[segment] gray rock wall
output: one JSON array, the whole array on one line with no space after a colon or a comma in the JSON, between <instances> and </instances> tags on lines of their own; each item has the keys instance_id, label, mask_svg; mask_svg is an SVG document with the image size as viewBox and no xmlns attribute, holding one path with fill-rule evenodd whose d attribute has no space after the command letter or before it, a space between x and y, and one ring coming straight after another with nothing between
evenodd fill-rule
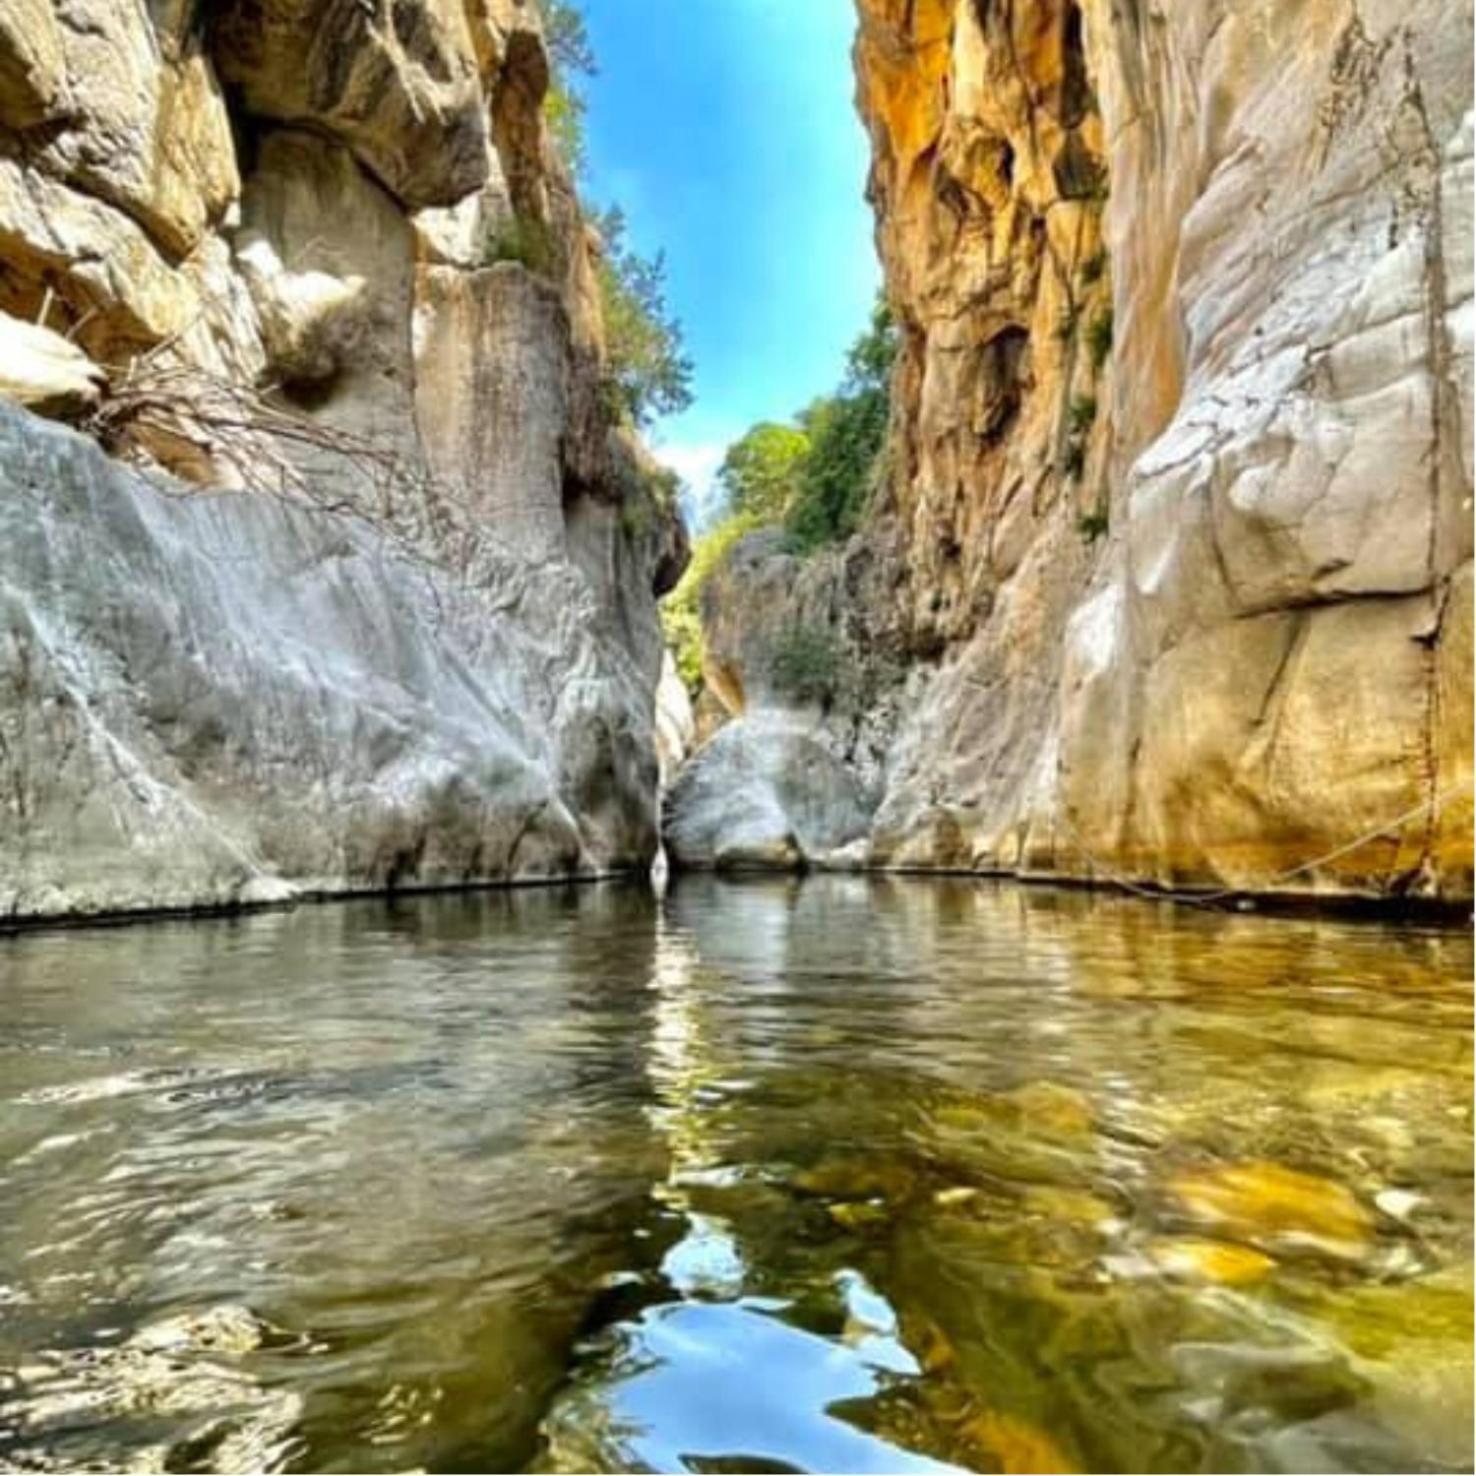
<instances>
[{"instance_id":1,"label":"gray rock wall","mask_svg":"<svg viewBox=\"0 0 1476 1476\"><path fill-rule=\"evenodd\" d=\"M648 867L656 846L652 696L660 654L653 623L644 653L625 644L598 587L572 562L480 557L464 569L393 539L366 520L243 492L207 493L119 466L81 436L0 403L0 918L33 917L265 901L308 892L510 881ZM648 593L659 546L631 553Z\"/></svg>"},{"instance_id":2,"label":"gray rock wall","mask_svg":"<svg viewBox=\"0 0 1476 1476\"><path fill-rule=\"evenodd\" d=\"M498 882L646 867L656 850L654 704L663 651L654 598L681 574L685 537L632 436L609 421L595 243L543 118L550 67L539 7L527 0L230 1L205 7L100 0L0 0L0 810L0 918L236 903L313 891ZM16 403L70 418L114 454L20 413Z\"/></svg>"}]
</instances>

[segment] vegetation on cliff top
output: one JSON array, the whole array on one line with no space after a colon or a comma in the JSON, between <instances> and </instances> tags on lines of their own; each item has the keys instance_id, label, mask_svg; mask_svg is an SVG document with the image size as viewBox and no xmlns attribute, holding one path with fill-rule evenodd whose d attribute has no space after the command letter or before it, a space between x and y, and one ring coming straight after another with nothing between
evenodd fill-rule
<instances>
[{"instance_id":1,"label":"vegetation on cliff top","mask_svg":"<svg viewBox=\"0 0 1476 1476\"><path fill-rule=\"evenodd\" d=\"M886 303L878 300L870 322L848 351L845 376L836 394L813 401L788 424L761 421L730 446L717 476L725 500L725 516L697 542L686 576L663 606L666 630L684 680L695 690L700 686L702 665L700 602L703 586L737 539L764 526L783 526L790 551L802 556L849 536L857 527L875 489L890 415L890 379L897 348L897 331Z\"/></svg>"},{"instance_id":2,"label":"vegetation on cliff top","mask_svg":"<svg viewBox=\"0 0 1476 1476\"><path fill-rule=\"evenodd\" d=\"M696 543L687 574L663 606L667 633L684 680L695 690L701 683L702 651L700 600L702 588L738 538L763 526L783 526L790 550L803 556L854 533L871 498L890 414L889 384L896 351L896 330L885 302L877 301L870 322L848 352L844 378L834 394L816 399L786 424L763 421L730 446L718 478L726 500L724 518ZM645 428L661 416L679 413L692 403L692 362L685 352L681 325L667 309L664 255L645 257L628 244L625 217L617 205L591 217L603 245L596 263L607 340L607 397L612 419ZM543 106L550 134L576 176L584 164L586 102L579 80L597 74L598 64L582 12L572 0L538 0L554 74ZM518 261L534 271L550 271L545 241L535 223L516 218L488 240L488 259Z\"/></svg>"},{"instance_id":3,"label":"vegetation on cliff top","mask_svg":"<svg viewBox=\"0 0 1476 1476\"><path fill-rule=\"evenodd\" d=\"M678 413L692 404L692 361L684 352L681 324L668 311L665 298L665 262L663 252L647 259L626 244L624 214L614 206L594 220L604 246L597 263L608 356L608 388L614 417L644 428L659 416Z\"/></svg>"},{"instance_id":4,"label":"vegetation on cliff top","mask_svg":"<svg viewBox=\"0 0 1476 1476\"><path fill-rule=\"evenodd\" d=\"M598 66L583 15L575 6L562 0L540 0L545 36L553 66L549 89L544 100L545 120L565 160L577 175L584 163L586 102L575 78L596 75Z\"/></svg>"},{"instance_id":5,"label":"vegetation on cliff top","mask_svg":"<svg viewBox=\"0 0 1476 1476\"><path fill-rule=\"evenodd\" d=\"M701 688L703 677L703 638L701 614L701 594L706 583L738 540L764 524L752 514L738 513L728 517L695 542L690 560L682 579L661 607L664 630L682 679L694 694Z\"/></svg>"},{"instance_id":6,"label":"vegetation on cliff top","mask_svg":"<svg viewBox=\"0 0 1476 1476\"><path fill-rule=\"evenodd\" d=\"M889 383L896 352L896 329L885 301L877 301L869 324L848 351L845 378L835 394L817 399L798 414L790 426L766 422L756 425L730 447L719 474L729 516L747 514L766 524L782 524L794 552L807 553L854 533L872 494L890 412Z\"/></svg>"},{"instance_id":7,"label":"vegetation on cliff top","mask_svg":"<svg viewBox=\"0 0 1476 1476\"><path fill-rule=\"evenodd\" d=\"M682 327L666 306L664 253L644 257L627 243L625 216L617 205L591 217L602 246L596 265L607 344L607 401L612 420L646 428L658 416L681 412L691 404L692 360L684 353ZM577 79L597 74L598 65L582 12L566 0L539 0L553 72L544 103L545 122L565 160L577 176L584 163L586 103ZM537 224L518 216L489 240L488 259L520 261L531 270L548 272L548 253L542 249Z\"/></svg>"}]
</instances>

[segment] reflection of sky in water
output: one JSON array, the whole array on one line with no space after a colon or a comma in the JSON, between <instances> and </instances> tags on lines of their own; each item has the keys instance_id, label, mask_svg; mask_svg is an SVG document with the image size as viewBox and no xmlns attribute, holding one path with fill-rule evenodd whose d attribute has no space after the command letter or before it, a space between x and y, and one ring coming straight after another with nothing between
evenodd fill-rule
<instances>
[{"instance_id":1,"label":"reflection of sky in water","mask_svg":"<svg viewBox=\"0 0 1476 1476\"><path fill-rule=\"evenodd\" d=\"M662 1263L661 1271L673 1286L685 1296L732 1297L741 1292L745 1271L741 1255L734 1240L711 1218L693 1213L686 1236L668 1251Z\"/></svg>"},{"instance_id":2,"label":"reflection of sky in water","mask_svg":"<svg viewBox=\"0 0 1476 1476\"><path fill-rule=\"evenodd\" d=\"M889 1381L920 1375L918 1363L899 1341L897 1319L890 1305L857 1271L847 1268L834 1274L834 1295L845 1311L843 1333L835 1341L784 1323L785 1300L743 1295L748 1272L740 1246L721 1219L691 1208L689 1189L731 1187L740 1176L708 1136L713 1085L721 1080L721 1043L711 1039L703 1008L703 979L689 942L659 921L652 982L656 1001L650 1073L658 1102L652 1120L667 1137L671 1167L667 1182L652 1191L658 1202L685 1215L687 1231L662 1258L661 1275L684 1300L648 1308L637 1321L616 1329L616 1351L609 1359L609 1381L594 1397L603 1408L597 1424L616 1433L621 1461L642 1469L683 1470L709 1462L754 1461L813 1471L882 1472L942 1471L954 1469L899 1448L835 1416L832 1405L876 1395Z\"/></svg>"},{"instance_id":3,"label":"reflection of sky in water","mask_svg":"<svg viewBox=\"0 0 1476 1476\"><path fill-rule=\"evenodd\" d=\"M623 1465L908 1470L926 1463L883 1442L980 1469L1470 1469L1470 934L1179 912L1114 899L961 883L822 878L733 884L679 877L663 907L634 887L336 906L220 922L21 938L0 946L0 1304L0 1432L0 1466L107 1470L157 1460L227 1470L230 1442L292 1440L297 1470L523 1469L546 1430L569 1470ZM1179 1181L1241 1166L1229 1218L1188 1223ZM188 1313L212 1332L209 1342L141 1362L135 1333ZM219 1315L265 1330L259 1347L218 1346ZM293 1396L289 1432L272 1397L234 1414L244 1388ZM1328 1215L1344 1249L1330 1262L1318 1252ZM1204 1278L1243 1271L1255 1284L1215 1286ZM1284 1170L1307 1178L1288 1208ZM139 1404L156 1391L200 1406ZM42 1418L66 1394L66 1428Z\"/></svg>"},{"instance_id":4,"label":"reflection of sky in water","mask_svg":"<svg viewBox=\"0 0 1476 1476\"><path fill-rule=\"evenodd\" d=\"M829 1410L836 1403L876 1395L890 1376L917 1370L902 1348L890 1340L871 1335L852 1348L791 1327L752 1301L718 1304L683 1302L650 1309L626 1333L616 1368L636 1370L610 1385L604 1394L616 1426L626 1432L621 1453L638 1468L671 1471L700 1469L700 1462L741 1457L803 1470L853 1473L946 1471L954 1468L902 1450L835 1417Z\"/></svg>"}]
</instances>

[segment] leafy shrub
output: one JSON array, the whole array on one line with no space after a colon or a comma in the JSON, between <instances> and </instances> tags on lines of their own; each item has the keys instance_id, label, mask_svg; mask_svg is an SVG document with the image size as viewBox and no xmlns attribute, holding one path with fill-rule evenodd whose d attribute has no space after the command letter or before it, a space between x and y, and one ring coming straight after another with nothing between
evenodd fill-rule
<instances>
[{"instance_id":1,"label":"leafy shrub","mask_svg":"<svg viewBox=\"0 0 1476 1476\"><path fill-rule=\"evenodd\" d=\"M828 630L796 624L786 628L776 640L769 654L767 672L777 690L801 702L823 702L835 695L841 668L840 645Z\"/></svg>"},{"instance_id":2,"label":"leafy shrub","mask_svg":"<svg viewBox=\"0 0 1476 1476\"><path fill-rule=\"evenodd\" d=\"M566 0L539 0L547 46L555 68L563 74L598 75L598 66L583 15L576 5Z\"/></svg>"},{"instance_id":3,"label":"leafy shrub","mask_svg":"<svg viewBox=\"0 0 1476 1476\"><path fill-rule=\"evenodd\" d=\"M680 412L692 404L692 361L684 354L681 324L668 313L665 298L665 262L663 253L647 259L625 244L625 219L618 207L609 210L595 222L604 245L597 267L607 347L606 403L613 419L644 427L658 416Z\"/></svg>"},{"instance_id":4,"label":"leafy shrub","mask_svg":"<svg viewBox=\"0 0 1476 1476\"><path fill-rule=\"evenodd\" d=\"M855 395L841 395L817 401L800 417L809 438L810 450L801 469L797 495L786 517L785 524L794 551L804 554L850 535L858 525L873 490L878 459L884 445L889 416L889 403L885 391L867 390Z\"/></svg>"},{"instance_id":5,"label":"leafy shrub","mask_svg":"<svg viewBox=\"0 0 1476 1476\"><path fill-rule=\"evenodd\" d=\"M550 224L526 214L517 213L493 225L484 243L483 261L486 266L502 262L516 262L537 275L551 276L556 269L558 258L558 243Z\"/></svg>"},{"instance_id":6,"label":"leafy shrub","mask_svg":"<svg viewBox=\"0 0 1476 1476\"><path fill-rule=\"evenodd\" d=\"M562 158L576 175L583 170L586 152L585 120L586 104L582 95L556 78L552 82L544 98L543 112L546 125Z\"/></svg>"},{"instance_id":7,"label":"leafy shrub","mask_svg":"<svg viewBox=\"0 0 1476 1476\"><path fill-rule=\"evenodd\" d=\"M1084 473L1086 452L1084 441L1074 436L1067 442L1062 459L1062 469L1064 474L1075 480L1079 480Z\"/></svg>"},{"instance_id":8,"label":"leafy shrub","mask_svg":"<svg viewBox=\"0 0 1476 1476\"><path fill-rule=\"evenodd\" d=\"M1105 248L1100 247L1084 260L1081 267L1081 277L1084 284L1088 286L1095 285L1104 275L1108 262L1108 256Z\"/></svg>"},{"instance_id":9,"label":"leafy shrub","mask_svg":"<svg viewBox=\"0 0 1476 1476\"><path fill-rule=\"evenodd\" d=\"M1077 396L1072 399L1069 408L1068 416L1071 431L1078 436L1083 435L1090 430L1096 419L1099 404L1094 396Z\"/></svg>"},{"instance_id":10,"label":"leafy shrub","mask_svg":"<svg viewBox=\"0 0 1476 1476\"><path fill-rule=\"evenodd\" d=\"M659 415L678 412L690 406L692 365L683 352L681 325L666 310L664 257L644 258L625 244L625 217L616 207L593 219L605 248L596 265L607 343L607 371L601 394L608 420L643 427ZM597 75L598 66L583 13L572 0L537 0L553 74L543 104L546 129L576 175L584 163L586 101L577 79ZM543 244L521 232L489 241L487 260L517 260L535 271L551 274L558 253L545 250Z\"/></svg>"},{"instance_id":11,"label":"leafy shrub","mask_svg":"<svg viewBox=\"0 0 1476 1476\"><path fill-rule=\"evenodd\" d=\"M659 516L673 512L678 500L681 483L676 473L663 466L647 466L641 470L632 484L628 486L620 506L621 526L631 536L643 536L654 527Z\"/></svg>"},{"instance_id":12,"label":"leafy shrub","mask_svg":"<svg viewBox=\"0 0 1476 1476\"><path fill-rule=\"evenodd\" d=\"M598 67L583 15L577 7L566 0L537 0L553 72L544 101L544 115L549 131L566 162L576 174L582 170L584 162L586 101L574 78L596 76Z\"/></svg>"},{"instance_id":13,"label":"leafy shrub","mask_svg":"<svg viewBox=\"0 0 1476 1476\"><path fill-rule=\"evenodd\" d=\"M803 428L764 421L753 427L729 447L716 479L732 512L749 514L768 522L782 521L799 497L805 466L813 445L809 435Z\"/></svg>"},{"instance_id":14,"label":"leafy shrub","mask_svg":"<svg viewBox=\"0 0 1476 1476\"><path fill-rule=\"evenodd\" d=\"M872 321L849 350L846 377L838 394L816 401L799 416L799 425L809 440L809 449L799 469L798 486L784 521L793 547L801 554L846 537L856 529L876 484L890 417L890 379L898 347L897 330L884 300L873 308Z\"/></svg>"},{"instance_id":15,"label":"leafy shrub","mask_svg":"<svg viewBox=\"0 0 1476 1476\"><path fill-rule=\"evenodd\" d=\"M661 605L664 630L682 679L694 694L701 689L704 651L700 596L707 582L737 540L761 525L752 514L737 514L729 517L695 541L690 561L681 581Z\"/></svg>"},{"instance_id":16,"label":"leafy shrub","mask_svg":"<svg viewBox=\"0 0 1476 1476\"><path fill-rule=\"evenodd\" d=\"M1080 516L1078 520L1078 531L1087 543L1094 543L1109 531L1109 515L1104 505Z\"/></svg>"}]
</instances>

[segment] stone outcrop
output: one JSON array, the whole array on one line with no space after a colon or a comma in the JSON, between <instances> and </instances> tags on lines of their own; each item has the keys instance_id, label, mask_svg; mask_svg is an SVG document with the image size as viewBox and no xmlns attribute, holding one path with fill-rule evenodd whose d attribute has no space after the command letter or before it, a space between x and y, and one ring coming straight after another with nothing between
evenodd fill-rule
<instances>
[{"instance_id":1,"label":"stone outcrop","mask_svg":"<svg viewBox=\"0 0 1476 1476\"><path fill-rule=\"evenodd\" d=\"M102 370L72 343L51 330L0 314L0 395L44 414L59 416L78 415L97 403L103 379Z\"/></svg>"},{"instance_id":2,"label":"stone outcrop","mask_svg":"<svg viewBox=\"0 0 1476 1476\"><path fill-rule=\"evenodd\" d=\"M673 779L694 747L696 740L696 720L690 695L678 672L674 658L668 649L664 656L656 694L656 739L657 755L663 787Z\"/></svg>"},{"instance_id":3,"label":"stone outcrop","mask_svg":"<svg viewBox=\"0 0 1476 1476\"><path fill-rule=\"evenodd\" d=\"M864 838L878 799L864 787L853 767L835 756L809 725L779 711L763 711L722 727L702 749L700 760L684 767L665 799L664 838L671 865L680 868L722 870L788 870L820 865L846 865L848 848Z\"/></svg>"},{"instance_id":4,"label":"stone outcrop","mask_svg":"<svg viewBox=\"0 0 1476 1476\"><path fill-rule=\"evenodd\" d=\"M639 448L602 410L603 338L590 235L541 119L550 70L537 7L527 1L227 0L223 5L130 7L114 0L0 0L0 397L76 423L67 431L0 404L0 918L236 903L312 892L502 881L645 868L656 850L654 700L663 655L654 599L680 576L686 541ZM543 243L537 269L501 257L509 229Z\"/></svg>"},{"instance_id":5,"label":"stone outcrop","mask_svg":"<svg viewBox=\"0 0 1476 1476\"><path fill-rule=\"evenodd\" d=\"M281 899L299 893L583 875L647 863L656 848L651 693L661 652L655 630L645 650L628 647L601 592L572 560L531 560L486 548L464 569L388 541L374 524L244 491L202 497L110 462L83 437L0 405L0 770L4 783L0 916L73 914ZM651 543L631 574L649 577L658 549Z\"/></svg>"},{"instance_id":6,"label":"stone outcrop","mask_svg":"<svg viewBox=\"0 0 1476 1476\"><path fill-rule=\"evenodd\" d=\"M902 329L886 490L851 548L820 557L763 625L793 618L827 633L866 701L838 692L826 710L790 703L829 750L871 777L883 710L882 798L865 845L869 865L961 868L1190 888L1463 898L1471 895L1471 85L1464 0L1420 0L1395 8L1331 0L1296 6L1222 0L859 0L858 95L875 151L871 187L890 300ZM767 639L748 606L716 610L718 689L740 713Z\"/></svg>"}]
</instances>

